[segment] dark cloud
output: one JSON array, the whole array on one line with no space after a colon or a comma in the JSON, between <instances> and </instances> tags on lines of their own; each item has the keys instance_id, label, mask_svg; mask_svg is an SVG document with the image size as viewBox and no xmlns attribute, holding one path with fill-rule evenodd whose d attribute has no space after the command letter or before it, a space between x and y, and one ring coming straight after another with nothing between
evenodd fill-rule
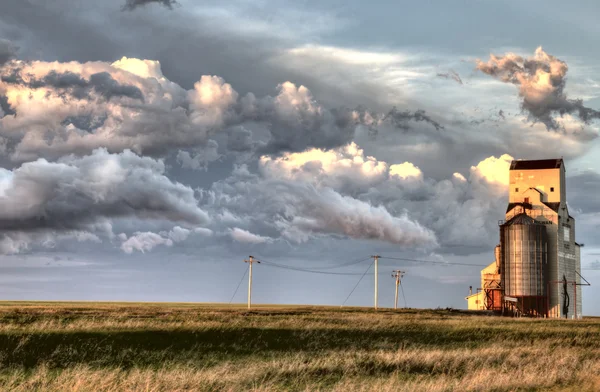
<instances>
[{"instance_id":1,"label":"dark cloud","mask_svg":"<svg viewBox=\"0 0 600 392\"><path fill-rule=\"evenodd\" d=\"M198 206L192 189L179 183L174 183L165 176L164 163L145 157L141 157L129 151L118 154L111 154L100 148L84 158L66 157L55 163L39 160L27 163L13 170L0 169L0 230L1 242L32 233L53 233L62 234L72 232L95 234L100 226L111 226L110 220L120 218L147 220L165 220L196 225L208 222L209 218Z\"/></svg>"},{"instance_id":2,"label":"dark cloud","mask_svg":"<svg viewBox=\"0 0 600 392\"><path fill-rule=\"evenodd\" d=\"M207 170L210 163L217 161L223 157L218 151L219 146L217 142L209 139L205 146L191 150L191 151L182 150L178 151L176 158L181 165L182 168L196 170Z\"/></svg>"},{"instance_id":3,"label":"dark cloud","mask_svg":"<svg viewBox=\"0 0 600 392\"><path fill-rule=\"evenodd\" d=\"M85 131L92 132L103 125L107 118L107 114L99 115L95 115L87 114L85 115L79 115L66 117L61 123L62 126L67 126L71 125L77 128Z\"/></svg>"},{"instance_id":4,"label":"dark cloud","mask_svg":"<svg viewBox=\"0 0 600 392\"><path fill-rule=\"evenodd\" d=\"M59 89L65 89L73 87L84 88L91 84L91 80L88 82L78 74L68 71L60 73L52 70L41 80L32 80L27 84L33 88L38 88L46 86L50 86ZM23 79L19 78L18 83L24 83Z\"/></svg>"},{"instance_id":5,"label":"dark cloud","mask_svg":"<svg viewBox=\"0 0 600 392\"><path fill-rule=\"evenodd\" d=\"M566 84L566 75L569 69L565 62L545 52L540 46L532 57L524 58L513 53L509 53L504 56L490 55L490 60L486 62L477 59L477 69L506 83L510 83L519 87L519 94L523 100L521 104L523 110L527 112L534 121L542 122L549 129L555 130L561 127L554 116L562 116L566 114L572 114L577 116L586 124L595 119L600 118L600 111L586 107L581 99L569 99L564 91Z\"/></svg>"},{"instance_id":6,"label":"dark cloud","mask_svg":"<svg viewBox=\"0 0 600 392\"><path fill-rule=\"evenodd\" d=\"M68 153L85 154L102 146L115 153L129 148L139 153L164 156L176 149L209 150L208 141L214 136L232 127L253 123L266 128L266 139L253 141L247 131L231 131L227 146L237 153L251 148L259 154L277 154L288 151L301 151L313 147L330 149L348 144L354 137L358 127L365 126L375 131L385 126L407 130L415 123L423 122L439 130L444 128L422 110L412 111L393 109L385 114L363 108L351 109L345 108L329 109L316 100L308 88L288 82L279 85L277 95L258 98L252 93L241 96L228 82L217 76L203 75L192 90L187 91L164 77L157 61L124 58L112 64L100 62L75 63L18 62L0 72L0 91L9 92L13 98L7 104L17 116L0 126L0 135L13 141L12 160L23 161L43 157L55 159ZM198 168L215 159L206 160L201 152L182 151L179 161ZM214 159L219 156L212 147Z\"/></svg>"},{"instance_id":7,"label":"dark cloud","mask_svg":"<svg viewBox=\"0 0 600 392\"><path fill-rule=\"evenodd\" d=\"M118 83L108 72L102 72L91 74L88 81L77 73L69 71L63 72L58 72L54 70L49 71L43 78L37 79L26 75L28 80L26 82L23 78L21 65L17 65L0 74L0 80L5 83L17 85L34 89L39 89L45 87L50 87L57 90L57 95L63 96L67 93L74 98L79 99L90 98L89 94L91 90L108 100L114 97L128 97L134 99L143 100L143 95L140 89L136 86Z\"/></svg>"},{"instance_id":8,"label":"dark cloud","mask_svg":"<svg viewBox=\"0 0 600 392\"><path fill-rule=\"evenodd\" d=\"M14 43L19 46L19 56L24 59L35 59L71 61L86 61L102 59L113 60L124 52L123 42L110 34L116 31L116 26L110 24L116 21L114 9L121 5L122 0L109 0L88 5L85 11L79 7L74 7L71 0L61 0L53 2L10 0L3 0L0 16L0 26L6 26L7 34ZM107 14L108 8L112 8L112 16ZM116 11L118 15L129 14ZM97 11L103 8L102 12Z\"/></svg>"},{"instance_id":9,"label":"dark cloud","mask_svg":"<svg viewBox=\"0 0 600 392\"><path fill-rule=\"evenodd\" d=\"M111 62L125 54L136 57L156 59L162 63L164 74L188 90L198 79L200 69L203 74L222 76L242 94L252 92L258 96L273 94L273 87L285 80L290 80L299 85L309 86L315 95L327 106L354 106L364 104L377 110L386 110L390 107L386 98L392 89L387 87L385 94L381 90L381 84L372 82L346 83L341 84L328 82L311 71L312 67L290 70L281 63L280 55L299 43L288 33L280 34L278 28L266 31L248 31L243 27L246 22L230 21L230 16L221 16L226 22L204 13L169 13L169 24L152 12L113 12L122 4L122 0L108 0L92 4L84 11L79 7L57 7L56 3L40 2L34 3L18 0L5 0L6 6L0 16L0 25L3 20L14 29L22 58L83 62L94 60ZM245 7L252 18L262 18L259 8L240 4L233 5ZM68 5L71 0L59 0ZM77 36L77 43L71 40Z\"/></svg>"},{"instance_id":10,"label":"dark cloud","mask_svg":"<svg viewBox=\"0 0 600 392\"><path fill-rule=\"evenodd\" d=\"M279 94L275 97L267 97L257 101L252 94L242 99L244 115L249 119L256 121L263 121L268 124L271 137L265 146L259 148L260 153L298 152L313 147L329 149L345 145L354 139L357 126L364 126L370 128L375 135L378 128L387 125L404 130L410 129L412 122L423 122L432 126L437 130L444 129L441 125L426 114L424 110L411 111L407 110L401 111L394 107L387 114L375 112L362 107L354 109L342 108L327 109L316 101L309 90L303 86L298 87L290 82L286 82L279 86Z\"/></svg>"},{"instance_id":11,"label":"dark cloud","mask_svg":"<svg viewBox=\"0 0 600 392\"><path fill-rule=\"evenodd\" d=\"M93 87L95 91L99 93L107 99L111 99L113 97L127 97L135 99L143 100L143 95L139 88L129 85L123 85L114 80L109 73L105 72L90 75L89 84Z\"/></svg>"},{"instance_id":12,"label":"dark cloud","mask_svg":"<svg viewBox=\"0 0 600 392\"><path fill-rule=\"evenodd\" d=\"M331 188L325 187L316 187L309 182L280 177L264 177L250 172L246 165L237 166L230 178L215 183L209 190L203 193L201 204L207 211L211 211L216 223L239 229L235 232L248 241L261 242L270 241L274 238L280 238L296 244L305 242L316 236L342 236L357 239L373 239L409 247L430 247L436 244L435 235L405 215L394 216L384 207L343 195Z\"/></svg>"},{"instance_id":13,"label":"dark cloud","mask_svg":"<svg viewBox=\"0 0 600 392\"><path fill-rule=\"evenodd\" d=\"M461 85L463 85L463 82L460 76L457 72L453 70L449 70L448 72L444 73L437 73L437 76L440 77L447 79L450 79L455 81Z\"/></svg>"},{"instance_id":14,"label":"dark cloud","mask_svg":"<svg viewBox=\"0 0 600 392\"><path fill-rule=\"evenodd\" d=\"M356 126L360 124L360 120L354 117L352 110L327 110L315 101L308 89L303 86L297 87L290 83L284 83L280 88L279 96L273 98L269 97L250 103L250 115L253 120L267 123L270 134L270 138L267 143L259 152L264 153L278 153L284 151L301 151L309 147L326 148L331 148L346 144L353 138Z\"/></svg>"},{"instance_id":15,"label":"dark cloud","mask_svg":"<svg viewBox=\"0 0 600 392\"><path fill-rule=\"evenodd\" d=\"M12 108L8 102L8 98L4 95L0 95L0 118L5 115L13 115L17 113L12 109Z\"/></svg>"},{"instance_id":16,"label":"dark cloud","mask_svg":"<svg viewBox=\"0 0 600 392\"><path fill-rule=\"evenodd\" d=\"M472 253L483 248L492 249L497 240L497 221L503 217L507 199L505 179L511 158L507 156L499 158L491 157L472 167L466 175L455 174L450 179L436 180L425 177L419 168L407 162L391 165L368 156L355 143L332 150L313 149L298 153L286 153L278 157L261 157L257 173L250 172L249 166L238 166L230 178L215 182L202 196L201 205L214 216L215 231L223 231L218 226L237 227L262 237L272 239L284 239L294 243L301 243L319 237L343 236L358 239L375 239L408 247L440 245L439 252L450 247L452 252Z\"/></svg>"},{"instance_id":17,"label":"dark cloud","mask_svg":"<svg viewBox=\"0 0 600 392\"><path fill-rule=\"evenodd\" d=\"M524 159L544 159L550 156L563 157L568 160L575 159L594 148L594 143L589 142L597 137L595 130L589 127L580 132L549 132L542 126L522 128L521 122L506 115L506 120L492 116L479 125L471 125L469 116L456 116L455 120L446 119L444 123L445 130L441 132L426 124L414 123L411 132L394 132L388 129L379 131L374 139L363 132L358 133L354 140L364 149L366 154L377 157L378 159L393 163L408 161L414 163L432 178L439 180L447 178L457 171L465 174L473 164L491 156L500 156L508 152L515 158ZM565 150L565 145L571 146Z\"/></svg>"},{"instance_id":18,"label":"dark cloud","mask_svg":"<svg viewBox=\"0 0 600 392\"><path fill-rule=\"evenodd\" d=\"M11 159L18 161L31 160L41 156L53 159L72 153L83 155L103 146L113 153L128 149L155 154L179 147L201 145L207 141L207 131L214 126L210 119L198 124L193 122L202 120L199 115L192 121L186 107L186 91L161 77L160 67L154 71L155 62L146 62L133 59L122 59L112 65L100 62L80 64L74 63L19 62L1 71L0 97L12 91L18 96L13 101L3 100L3 107L10 107L10 112L17 116L0 124L0 134L13 141ZM143 70L146 66L149 72L155 72L148 77L141 77L125 70L131 68ZM161 78L162 83L158 83L156 77Z\"/></svg>"},{"instance_id":19,"label":"dark cloud","mask_svg":"<svg viewBox=\"0 0 600 392\"><path fill-rule=\"evenodd\" d=\"M115 153L131 147L140 153L165 156L182 151L179 162L189 168L205 168L211 157L227 151L233 154L253 152L277 155L287 151L302 151L311 147L336 148L356 138L356 129L364 127L380 131L372 143L374 156L381 154L391 163L399 159L417 163L428 173L440 172L444 175L458 167L466 168L484 157L514 149L515 145L507 143L513 137L499 135L492 141L482 132L479 140L461 140L472 138L473 128L469 127L463 132L443 121L422 111L393 110L389 113L379 107L377 112L353 107L357 96L367 104L386 94L369 85L351 83L346 86L332 86L315 76L299 69L285 70L272 61L272 55L294 46L274 36L244 37L244 34L217 30L201 15L188 18L178 13L169 14L178 18L150 42L143 37L162 24L149 13L115 13L109 21L104 9L114 8L114 2L96 7L103 27L99 29L82 15L68 9L64 15L49 8L44 20L36 20L33 12L27 12L25 4L8 0L12 5L4 16L27 28L34 35L48 44L51 59L84 61L97 58L111 61L125 53L163 58L165 71L186 88L180 88L184 96L198 78L198 69L207 74L222 74L241 94L227 106L193 106L187 96L182 100L175 99L164 105L151 97L170 96L165 88L153 90L132 81L119 78L110 71L111 77L120 84L137 86L146 98L145 104L122 103L118 95L113 97L122 116L85 102L86 110L67 113L46 124L44 132L31 132L27 141L21 145L22 159L34 159L40 156L56 159L72 152L83 155L102 145ZM281 90L273 94L275 83L289 79L296 81L295 86L307 85L320 100L326 97L328 106L310 96L305 103L297 90L293 97L300 105L285 107ZM402 197L414 202L432 200L430 190L406 190ZM246 112L243 103L247 91L254 91L256 107ZM84 37L88 45L62 45L68 36ZM131 33L126 41L118 39L117 24L126 24ZM32 122L12 131L10 135L18 135L21 130L29 131L38 118L30 118ZM391 138L387 128L407 130L410 126L416 132L396 132L397 138ZM210 139L219 141L220 152L207 148ZM45 29L44 23L62 25L60 30ZM171 45L175 40L185 36L186 45ZM215 122L204 122L213 114L223 115ZM529 145L518 151L535 154ZM440 169L439 160L453 163ZM91 93L104 98L100 92L92 89ZM217 139L222 129L225 139ZM43 140L40 146L30 140ZM446 126L447 132L436 132ZM258 65L248 69L247 63Z\"/></svg>"},{"instance_id":20,"label":"dark cloud","mask_svg":"<svg viewBox=\"0 0 600 392\"><path fill-rule=\"evenodd\" d=\"M1 66L13 58L16 57L17 49L11 42L5 39L0 38L0 66Z\"/></svg>"},{"instance_id":21,"label":"dark cloud","mask_svg":"<svg viewBox=\"0 0 600 392\"><path fill-rule=\"evenodd\" d=\"M413 112L405 110L406 111L401 111L394 107L384 118L384 120L389 119L391 123L395 126L400 129L407 130L410 128L409 121L422 122L426 123L432 126L437 130L441 130L445 128L436 121L427 115L425 111L421 109Z\"/></svg>"},{"instance_id":22,"label":"dark cloud","mask_svg":"<svg viewBox=\"0 0 600 392\"><path fill-rule=\"evenodd\" d=\"M132 11L141 6L145 6L151 4L159 4L171 10L173 9L173 6L179 3L175 0L126 0L126 2L121 9L124 11Z\"/></svg>"},{"instance_id":23,"label":"dark cloud","mask_svg":"<svg viewBox=\"0 0 600 392\"><path fill-rule=\"evenodd\" d=\"M236 126L229 129L228 133L227 144L227 150L235 152L247 152L252 151L255 147L255 143L253 140L253 135L252 131L242 126Z\"/></svg>"}]
</instances>

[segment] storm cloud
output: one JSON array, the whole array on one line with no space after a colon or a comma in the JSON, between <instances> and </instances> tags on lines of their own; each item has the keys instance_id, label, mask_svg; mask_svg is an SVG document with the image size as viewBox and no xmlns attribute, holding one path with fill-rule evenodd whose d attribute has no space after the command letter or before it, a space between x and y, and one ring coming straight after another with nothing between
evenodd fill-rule
<instances>
[{"instance_id":1,"label":"storm cloud","mask_svg":"<svg viewBox=\"0 0 600 392\"><path fill-rule=\"evenodd\" d=\"M272 180L289 181L295 184L305 182L318 189L332 189L346 196L380 206L395 216L406 216L434 232L440 245L464 245L473 246L484 243L492 245L497 236L497 221L502 217L508 185L508 170L512 157L505 155L498 158L490 157L471 167L466 176L456 172L450 179L436 180L429 178L416 166L409 162L390 164L365 154L361 148L354 143L345 147L327 151L314 149L302 153L286 154L277 158L263 157L260 162L261 171L266 178ZM464 227L470 227L475 229L465 231Z\"/></svg>"},{"instance_id":2,"label":"storm cloud","mask_svg":"<svg viewBox=\"0 0 600 392\"><path fill-rule=\"evenodd\" d=\"M91 74L87 80L78 74L68 71L60 73L53 70L49 71L42 79L37 79L28 75L23 75L23 71L19 69L18 62L15 67L9 68L7 73L3 74L0 78L1 81L8 85L15 84L21 87L28 87L33 90L37 90L45 88L48 90L53 89L56 94L63 97L69 96L78 99L90 98L91 90L104 99L109 100L114 97L127 97L143 101L143 95L138 87L131 85L125 85L118 82L107 72L102 72ZM27 80L23 80L24 76Z\"/></svg>"},{"instance_id":3,"label":"storm cloud","mask_svg":"<svg viewBox=\"0 0 600 392\"><path fill-rule=\"evenodd\" d=\"M268 135L267 139L254 141L244 135L225 144L236 152L253 146L262 154L275 154L287 151L302 151L310 147L332 148L347 144L354 138L357 127L364 126L373 129L384 126L408 130L412 123L422 122L440 131L444 127L421 110L414 111L393 109L387 113L379 113L360 107L355 109L343 108L328 109L318 102L307 87L285 82L278 86L277 95L258 98L251 93L242 96L225 80L217 76L203 75L189 91L165 78L157 61L123 58L111 64L101 62L77 63L58 63L14 61L0 69L0 97L5 97L5 115L0 120L0 135L10 141L11 160L25 161L42 157L53 159L71 153L84 155L97 148L104 148L113 153L129 149L141 154L164 156L176 149L189 148L204 151L214 149L209 138L232 127L255 123L265 128ZM202 166L201 158L195 159L199 152L189 151L179 155L180 159L188 165Z\"/></svg>"},{"instance_id":4,"label":"storm cloud","mask_svg":"<svg viewBox=\"0 0 600 392\"><path fill-rule=\"evenodd\" d=\"M192 189L182 184L173 182L165 176L164 162L145 157L141 157L127 150L119 154L110 154L104 149L97 149L90 155L81 158L73 156L64 157L56 163L41 159L26 163L13 170L0 169L0 235L4 239L18 237L28 233L50 232L61 233L77 232L95 235L101 228L103 235L112 236L111 220L122 218L181 222L191 225L207 224L209 216L199 208Z\"/></svg>"},{"instance_id":5,"label":"storm cloud","mask_svg":"<svg viewBox=\"0 0 600 392\"><path fill-rule=\"evenodd\" d=\"M129 300L229 300L232 273L240 276L248 253L260 259L314 266L376 253L432 260L432 251L450 260L479 264L491 263L498 238L497 222L506 212L507 163L511 158L538 159L564 156L567 165L569 210L577 219L577 239L587 244L581 256L598 251L595 237L600 207L592 201L598 179L595 172L581 170L597 167L598 89L595 23L591 6L572 5L566 14L555 0L549 7L524 1L517 5L477 2L469 9L469 24L448 26L453 34L436 34L449 15L459 17L465 12L446 2L438 4L444 12L432 14L424 2L386 4L387 12L357 1L340 6L322 2L180 2L156 0L105 0L76 6L77 1L3 0L0 15L0 36L13 42L0 41L0 163L3 188L20 189L9 178L26 178L42 201L26 196L1 199L5 214L20 212L18 216L1 215L0 253L26 253L20 256L3 257L5 266L26 263L29 258L59 257L98 262L111 278L103 278L97 266L59 271L74 284L32 287L16 282L3 286L3 299L29 295L100 299L112 296ZM479 278L479 269L410 267L407 284L431 294L410 306L463 306L463 291ZM319 274L292 274L298 286L257 290L257 298L269 291L281 302L336 302L337 294L349 291L342 280L326 279L331 294L305 288L319 285ZM82 191L96 182L81 161L94 157L96 170L109 172L115 158L121 170L141 172L139 162L129 163L117 157L128 153L159 165L103 193L99 199ZM557 58L522 54L515 68L481 58L490 68L471 78L473 63L461 59L481 57L490 48L535 48L542 41ZM167 195L182 199L171 187L185 187L184 207L156 198ZM361 283L352 301L368 303L369 287ZM260 267L257 278L278 282L276 272ZM575 43L557 24L564 27L575 22L578 39ZM140 194L163 204L122 202ZM431 280L460 281L461 289ZM489 24L488 14L498 15L503 24ZM156 180L165 178L170 185L164 191ZM41 174L23 176L32 167ZM510 55L493 50L499 60ZM156 188L157 196L151 196L146 186ZM98 150L111 159L97 159ZM204 219L193 219L195 209Z\"/></svg>"},{"instance_id":6,"label":"storm cloud","mask_svg":"<svg viewBox=\"0 0 600 392\"><path fill-rule=\"evenodd\" d=\"M435 246L436 240L432 232L404 215L394 217L383 207L343 195L329 187L316 187L307 181L296 181L280 177L274 178L249 172L247 165L238 165L229 178L216 183L202 195L201 204L206 211L213 211L216 223L235 225L240 230L244 230L263 237L280 238L296 244L303 243L315 237L336 235L358 239L373 239L410 247Z\"/></svg>"},{"instance_id":7,"label":"storm cloud","mask_svg":"<svg viewBox=\"0 0 600 392\"><path fill-rule=\"evenodd\" d=\"M174 5L176 5L179 3L175 0L126 0L126 1L122 8L123 11L132 11L141 6L145 6L151 4L157 4L161 5L166 8L172 10Z\"/></svg>"},{"instance_id":8,"label":"storm cloud","mask_svg":"<svg viewBox=\"0 0 600 392\"><path fill-rule=\"evenodd\" d=\"M277 157L264 156L260 159L257 172L252 172L247 165L238 165L229 178L214 183L210 189L202 192L201 206L215 217L214 225L233 226L264 238L285 240L295 244L300 244L316 238L336 236L357 239L370 239L399 245L406 249L436 249L440 246L494 246L497 239L497 223L505 208L509 167L512 157L506 155L499 158L489 157L470 169L466 176L456 172L450 179L436 180L429 178L417 167L409 162L390 164L367 155L357 144L352 144L334 149L310 149L303 152L283 154Z\"/></svg>"}]
</instances>

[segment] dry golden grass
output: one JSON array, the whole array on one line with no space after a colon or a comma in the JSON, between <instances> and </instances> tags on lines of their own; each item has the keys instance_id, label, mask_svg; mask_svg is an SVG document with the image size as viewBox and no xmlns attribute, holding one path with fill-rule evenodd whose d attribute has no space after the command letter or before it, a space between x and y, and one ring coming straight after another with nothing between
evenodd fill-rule
<instances>
[{"instance_id":1,"label":"dry golden grass","mask_svg":"<svg viewBox=\"0 0 600 392\"><path fill-rule=\"evenodd\" d=\"M211 305L177 304L37 303L0 303L0 389L14 391L277 391L289 390L306 391L516 391L555 390L600 391L600 319L589 318L582 321L510 319L447 311L409 310L401 311L312 307L265 307L250 311L237 307Z\"/></svg>"}]
</instances>

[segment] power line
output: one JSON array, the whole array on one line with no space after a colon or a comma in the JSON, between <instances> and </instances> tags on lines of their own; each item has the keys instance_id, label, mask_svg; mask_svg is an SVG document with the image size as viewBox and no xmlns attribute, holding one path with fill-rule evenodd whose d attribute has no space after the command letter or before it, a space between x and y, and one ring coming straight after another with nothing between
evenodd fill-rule
<instances>
[{"instance_id":1,"label":"power line","mask_svg":"<svg viewBox=\"0 0 600 392\"><path fill-rule=\"evenodd\" d=\"M245 269L244 273L239 282L229 302L229 304L231 304L235 296L236 295L238 290L246 275L248 273L249 267Z\"/></svg>"},{"instance_id":2,"label":"power line","mask_svg":"<svg viewBox=\"0 0 600 392\"><path fill-rule=\"evenodd\" d=\"M369 270L374 263L374 260L365 271L357 283L351 291L345 300L340 307L344 307L343 306L347 301L358 286L359 284L366 275Z\"/></svg>"},{"instance_id":3,"label":"power line","mask_svg":"<svg viewBox=\"0 0 600 392\"><path fill-rule=\"evenodd\" d=\"M273 267L283 269L309 273L319 274L334 275L338 275L353 276L362 275L359 273L350 273L338 272L320 271L304 269L280 265L264 262L265 266Z\"/></svg>"},{"instance_id":4,"label":"power line","mask_svg":"<svg viewBox=\"0 0 600 392\"><path fill-rule=\"evenodd\" d=\"M358 264L367 260L371 258L369 257L363 257L363 258L349 262L331 266L323 267L316 267L310 268L313 270L326 270L333 269L350 266Z\"/></svg>"},{"instance_id":5,"label":"power line","mask_svg":"<svg viewBox=\"0 0 600 392\"><path fill-rule=\"evenodd\" d=\"M288 265L280 264L272 262L268 262L269 264L276 265L282 267L294 268L298 269L307 270L313 270L315 271L320 270L324 270L335 269L354 265L358 264L367 260L371 257L367 256L359 259L330 266L305 268L295 267Z\"/></svg>"},{"instance_id":6,"label":"power line","mask_svg":"<svg viewBox=\"0 0 600 392\"><path fill-rule=\"evenodd\" d=\"M322 271L314 269L308 269L290 266L266 261L262 258L261 260L265 266L269 266L282 269L311 273L319 274L334 275L361 275L360 273L340 272ZM369 258L365 258L360 260L357 262L348 263L348 265L357 264L364 261Z\"/></svg>"},{"instance_id":7,"label":"power line","mask_svg":"<svg viewBox=\"0 0 600 392\"><path fill-rule=\"evenodd\" d=\"M363 262L369 259L370 257L363 258L346 263L342 263L337 265L324 267L306 268L297 267L266 261L262 258L261 260L265 266L307 273L331 275L354 276L362 275L361 273L343 272L322 271L326 269L335 269L355 265ZM443 265L475 266L481 268L485 268L485 265L474 264L453 262L444 262L438 261L395 257L387 256L381 256L381 258L386 259L406 261L414 262L429 263Z\"/></svg>"},{"instance_id":8,"label":"power line","mask_svg":"<svg viewBox=\"0 0 600 392\"><path fill-rule=\"evenodd\" d=\"M327 270L340 268L359 264L367 260L372 257L368 256L363 258L331 266L322 267L304 268L296 267L270 262L266 262L264 263L277 268L291 269L290 270L312 273L318 273L336 275L362 275L359 273L329 272L325 272L322 270ZM484 268L488 265L475 264L471 263L451 262L418 259L386 256L380 256L381 259L385 259L423 263L428 263L432 264L445 265L468 266ZM591 271L600 271L600 269L590 268L583 268L580 270Z\"/></svg>"}]
</instances>

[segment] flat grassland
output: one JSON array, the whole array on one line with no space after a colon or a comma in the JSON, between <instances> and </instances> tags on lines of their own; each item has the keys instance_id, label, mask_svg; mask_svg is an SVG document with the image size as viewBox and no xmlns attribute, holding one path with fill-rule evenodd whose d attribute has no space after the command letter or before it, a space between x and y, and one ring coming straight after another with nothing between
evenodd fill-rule
<instances>
[{"instance_id":1,"label":"flat grassland","mask_svg":"<svg viewBox=\"0 0 600 392\"><path fill-rule=\"evenodd\" d=\"M378 310L351 308L261 306L249 311L239 306L187 304L80 303L0 302L0 390L21 391L41 390L48 391L235 391L326 390L349 391L514 391L557 390L600 391L600 319L588 318L579 321L512 319L441 310Z\"/></svg>"}]
</instances>

